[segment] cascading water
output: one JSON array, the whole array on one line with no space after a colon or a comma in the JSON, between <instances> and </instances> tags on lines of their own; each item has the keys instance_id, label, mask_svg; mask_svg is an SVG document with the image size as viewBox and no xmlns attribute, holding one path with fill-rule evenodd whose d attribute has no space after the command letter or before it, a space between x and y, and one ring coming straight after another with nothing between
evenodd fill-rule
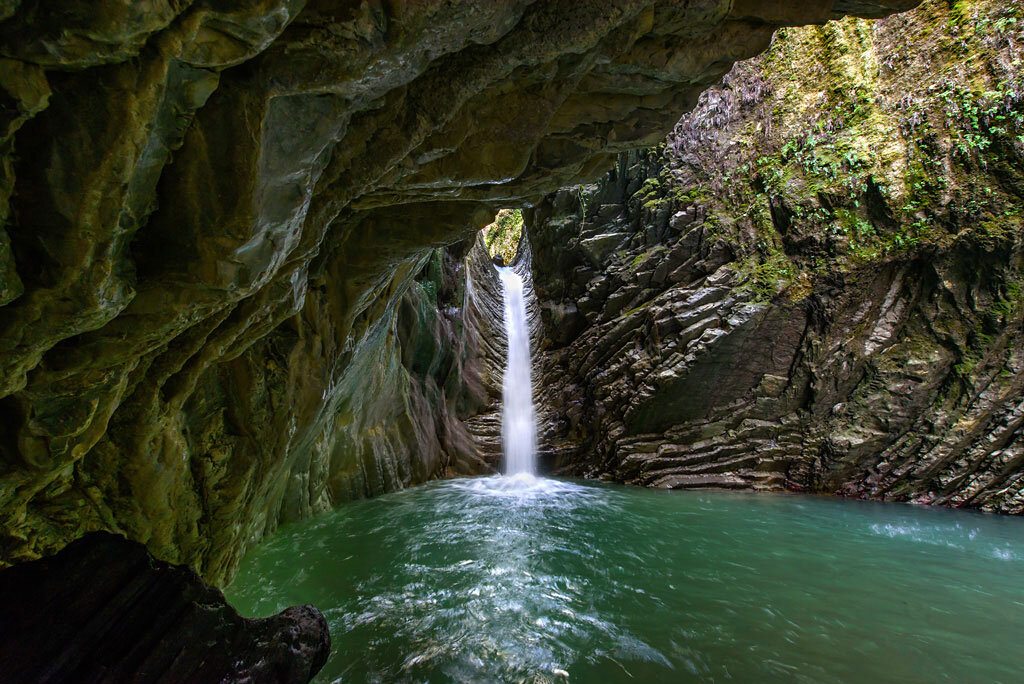
<instances>
[{"instance_id":1,"label":"cascading water","mask_svg":"<svg viewBox=\"0 0 1024 684\"><path fill-rule=\"evenodd\" d=\"M537 434L532 389L529 331L522 278L511 267L498 267L498 271L502 281L505 310L505 326L508 343L507 363L503 378L502 438L506 475L536 474L535 458L537 446Z\"/></svg>"}]
</instances>

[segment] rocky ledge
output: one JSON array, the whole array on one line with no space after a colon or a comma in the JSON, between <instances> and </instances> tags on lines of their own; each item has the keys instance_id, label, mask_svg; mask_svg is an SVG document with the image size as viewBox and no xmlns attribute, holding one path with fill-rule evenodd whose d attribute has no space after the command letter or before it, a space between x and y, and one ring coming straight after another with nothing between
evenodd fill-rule
<instances>
[{"instance_id":1,"label":"rocky ledge","mask_svg":"<svg viewBox=\"0 0 1024 684\"><path fill-rule=\"evenodd\" d=\"M2 681L51 683L112 682L265 682L305 684L323 667L330 651L330 638L325 617L312 606L293 607L266 619L245 619L227 604L221 592L205 584L192 569L158 561L140 544L109 533L97 532L74 541L56 555L0 571L0 660Z\"/></svg>"}]
</instances>

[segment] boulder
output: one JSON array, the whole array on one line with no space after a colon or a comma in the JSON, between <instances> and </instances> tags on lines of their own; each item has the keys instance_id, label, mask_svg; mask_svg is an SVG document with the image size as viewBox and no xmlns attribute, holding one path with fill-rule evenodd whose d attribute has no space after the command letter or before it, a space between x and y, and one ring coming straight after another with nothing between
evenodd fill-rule
<instances>
[{"instance_id":1,"label":"boulder","mask_svg":"<svg viewBox=\"0 0 1024 684\"><path fill-rule=\"evenodd\" d=\"M292 607L266 619L248 619L239 615L227 602L220 591L204 583L192 569L157 561L142 545L111 533L97 532L78 539L53 556L0 571L0 677L3 681L77 684L81 682L273 682L283 684L305 684L323 667L330 652L330 638L326 618L313 606Z\"/></svg>"}]
</instances>

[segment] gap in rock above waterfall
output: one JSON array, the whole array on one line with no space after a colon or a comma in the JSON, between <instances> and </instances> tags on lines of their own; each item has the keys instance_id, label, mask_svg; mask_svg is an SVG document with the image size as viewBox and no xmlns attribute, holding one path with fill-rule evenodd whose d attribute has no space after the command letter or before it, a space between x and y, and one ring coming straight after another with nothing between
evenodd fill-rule
<instances>
[{"instance_id":1,"label":"gap in rock above waterfall","mask_svg":"<svg viewBox=\"0 0 1024 684\"><path fill-rule=\"evenodd\" d=\"M482 229L485 243L492 258L500 256L503 264L511 264L518 253L523 231L523 214L520 208L502 208L496 215L494 221Z\"/></svg>"}]
</instances>

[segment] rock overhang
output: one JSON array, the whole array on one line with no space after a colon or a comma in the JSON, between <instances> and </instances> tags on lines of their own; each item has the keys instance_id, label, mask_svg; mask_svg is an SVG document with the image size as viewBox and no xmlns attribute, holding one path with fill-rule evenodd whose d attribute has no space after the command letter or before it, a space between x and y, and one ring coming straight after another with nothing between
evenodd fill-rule
<instances>
[{"instance_id":1,"label":"rock overhang","mask_svg":"<svg viewBox=\"0 0 1024 684\"><path fill-rule=\"evenodd\" d=\"M904 0L775 2L612 0L589 2L346 3L251 0L229 8L213 2L128 4L105 0L73 14L41 2L22 2L0 13L3 88L15 105L5 134L0 199L0 269L6 301L0 316L3 482L0 493L10 560L53 549L87 528L117 529L146 542L162 557L193 563L214 578L227 573L244 544L272 528L297 495L306 514L332 497L330 458L309 456L309 444L331 442L325 406L353 384L341 379L376 318L389 314L425 249L470 236L501 206L529 204L557 188L593 179L622 151L657 142L734 61L762 52L778 26L819 22L851 13L873 18L917 5ZM226 395L238 388L264 388L265 404L240 403L222 416ZM301 497L276 483L281 477L310 483Z\"/></svg>"}]
</instances>

